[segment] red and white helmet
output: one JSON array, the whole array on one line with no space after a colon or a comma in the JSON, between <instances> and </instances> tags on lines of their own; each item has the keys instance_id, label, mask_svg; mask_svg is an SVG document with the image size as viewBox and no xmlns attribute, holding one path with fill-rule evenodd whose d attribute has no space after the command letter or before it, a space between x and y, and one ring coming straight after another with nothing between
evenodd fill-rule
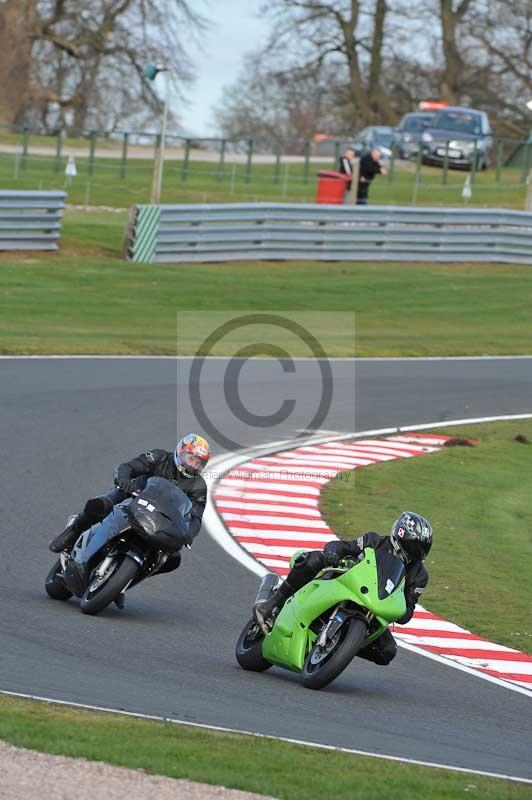
<instances>
[{"instance_id":1,"label":"red and white helmet","mask_svg":"<svg viewBox=\"0 0 532 800\"><path fill-rule=\"evenodd\" d=\"M177 468L184 477L193 477L203 472L210 458L210 450L208 442L202 437L194 433L190 433L182 438L177 444L174 454L174 461Z\"/></svg>"}]
</instances>

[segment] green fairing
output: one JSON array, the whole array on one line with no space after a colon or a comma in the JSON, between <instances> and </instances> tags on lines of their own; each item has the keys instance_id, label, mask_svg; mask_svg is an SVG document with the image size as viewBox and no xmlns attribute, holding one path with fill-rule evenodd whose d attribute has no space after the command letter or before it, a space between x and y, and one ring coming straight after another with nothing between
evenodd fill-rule
<instances>
[{"instance_id":1,"label":"green fairing","mask_svg":"<svg viewBox=\"0 0 532 800\"><path fill-rule=\"evenodd\" d=\"M378 575L374 548L365 548L364 559L348 569L340 573L337 578L328 580L316 579L308 583L287 601L276 620L273 630L264 640L262 648L263 657L270 662L294 671L301 671L306 657L316 639L316 635L310 628L311 623L327 610L331 610L341 603L351 601L373 613L380 624L364 641L364 647L376 638L393 622L405 614L404 577L390 595L383 599L378 597ZM361 587L367 587L368 591L364 593L360 592Z\"/></svg>"}]
</instances>

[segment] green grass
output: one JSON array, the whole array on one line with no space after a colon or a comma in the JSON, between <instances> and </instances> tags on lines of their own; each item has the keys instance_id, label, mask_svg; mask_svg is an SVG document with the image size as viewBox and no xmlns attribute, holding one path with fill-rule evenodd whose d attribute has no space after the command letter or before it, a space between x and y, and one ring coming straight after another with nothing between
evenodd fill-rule
<instances>
[{"instance_id":1,"label":"green grass","mask_svg":"<svg viewBox=\"0 0 532 800\"><path fill-rule=\"evenodd\" d=\"M246 164L226 164L221 168L217 162L198 161L195 155L186 168L182 161L168 160L165 165L162 199L165 203L199 203L267 201L288 202L314 202L318 169L336 168L331 159L310 164L307 175L303 164L282 163L278 172L274 164L253 164L250 176ZM126 207L133 204L149 202L153 163L151 159L129 159L125 176L121 177L119 158L96 157L93 174L89 174L89 158L75 156L78 172L68 189L68 203ZM449 171L445 186L443 170L436 167L422 166L420 185L415 190L415 164L397 163L392 182L386 177L377 177L370 188L371 203L442 205L465 206L461 194L466 175L463 171ZM54 156L31 156L31 150L25 162L16 162L14 154L0 154L0 181L4 189L61 189L65 188L64 159L57 172ZM504 167L498 184L495 169L476 174L470 205L524 209L526 191L522 169Z\"/></svg>"},{"instance_id":2,"label":"green grass","mask_svg":"<svg viewBox=\"0 0 532 800\"><path fill-rule=\"evenodd\" d=\"M343 538L353 538L367 529L387 533L392 522L403 509L417 510L431 519L435 532L434 544L427 562L431 578L422 603L430 610L492 641L532 653L530 576L532 571L532 475L530 468L532 453L532 421L523 420L442 429L442 433L478 439L476 447L455 447L422 457L382 463L350 473L330 483L322 496L322 508L330 525ZM524 444L513 441L518 434L525 435L531 443Z\"/></svg>"},{"instance_id":3,"label":"green grass","mask_svg":"<svg viewBox=\"0 0 532 800\"><path fill-rule=\"evenodd\" d=\"M455 800L465 792L485 800L519 800L530 796L530 787L495 779L327 751L247 736L211 732L195 728L128 718L0 697L0 738L15 745L45 752L85 758L126 767L141 768L151 773L186 779L274 796L282 800L322 800L329 797L338 800L381 800L392 797L396 800L408 800L419 797L429 800Z\"/></svg>"},{"instance_id":4,"label":"green grass","mask_svg":"<svg viewBox=\"0 0 532 800\"><path fill-rule=\"evenodd\" d=\"M345 316L324 325L316 312L356 312L356 356L441 355L530 353L532 348L532 271L528 266L414 264L279 262L178 265L131 264L121 259L120 251L126 214L113 212L67 212L61 246L57 253L5 253L0 256L0 351L4 353L101 353L176 354L176 315L179 310L214 311L264 310L313 312L313 331L318 333L329 355L353 355L353 338L345 328ZM182 339L178 352L190 352L191 343ZM304 346L291 354L309 355Z\"/></svg>"}]
</instances>

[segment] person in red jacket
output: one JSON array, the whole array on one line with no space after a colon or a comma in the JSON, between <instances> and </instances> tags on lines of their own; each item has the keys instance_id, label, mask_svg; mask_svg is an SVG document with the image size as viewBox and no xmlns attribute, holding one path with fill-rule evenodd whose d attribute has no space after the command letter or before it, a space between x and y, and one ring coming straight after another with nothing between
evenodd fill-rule
<instances>
[{"instance_id":1,"label":"person in red jacket","mask_svg":"<svg viewBox=\"0 0 532 800\"><path fill-rule=\"evenodd\" d=\"M400 624L406 624L412 617L415 606L426 587L429 577L428 572L423 562L431 548L433 540L433 530L429 521L418 513L405 511L393 523L390 536L382 536L374 532L369 532L351 541L334 541L327 543L323 551L308 551L301 554L296 560L286 579L275 591L269 599L255 606L253 614L265 635L270 632L277 616L288 598L314 578L318 572L327 567L336 567L342 558L360 556L366 547L377 548L388 548L402 560L405 566L405 586L404 590L407 609L405 615L396 621ZM397 653L397 644L388 629L369 645L358 653L359 656L380 665L388 665Z\"/></svg>"}]
</instances>

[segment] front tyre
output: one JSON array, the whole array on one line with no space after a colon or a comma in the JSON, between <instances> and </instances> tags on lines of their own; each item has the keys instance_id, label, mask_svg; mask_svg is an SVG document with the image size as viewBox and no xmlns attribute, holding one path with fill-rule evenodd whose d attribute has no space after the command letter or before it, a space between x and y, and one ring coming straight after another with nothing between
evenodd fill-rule
<instances>
[{"instance_id":1,"label":"front tyre","mask_svg":"<svg viewBox=\"0 0 532 800\"><path fill-rule=\"evenodd\" d=\"M320 689L332 682L349 664L362 646L367 634L367 624L362 620L350 616L339 629L333 638L322 647L315 645L306 658L302 671L303 683L307 688Z\"/></svg>"},{"instance_id":2,"label":"front tyre","mask_svg":"<svg viewBox=\"0 0 532 800\"><path fill-rule=\"evenodd\" d=\"M53 599L63 601L70 599L73 595L72 594L63 581L61 560L59 558L54 564L47 576L45 582L45 589L48 595Z\"/></svg>"},{"instance_id":3,"label":"front tyre","mask_svg":"<svg viewBox=\"0 0 532 800\"><path fill-rule=\"evenodd\" d=\"M272 664L264 659L262 655L262 644L264 639L264 635L255 619L253 617L245 626L237 642L235 653L237 661L242 668L249 671L261 672L270 668Z\"/></svg>"},{"instance_id":4,"label":"front tyre","mask_svg":"<svg viewBox=\"0 0 532 800\"><path fill-rule=\"evenodd\" d=\"M92 582L89 586L82 597L80 606L82 613L92 615L97 614L110 604L131 582L136 577L139 567L137 562L128 556L125 556L123 560L106 580L91 590Z\"/></svg>"}]
</instances>

